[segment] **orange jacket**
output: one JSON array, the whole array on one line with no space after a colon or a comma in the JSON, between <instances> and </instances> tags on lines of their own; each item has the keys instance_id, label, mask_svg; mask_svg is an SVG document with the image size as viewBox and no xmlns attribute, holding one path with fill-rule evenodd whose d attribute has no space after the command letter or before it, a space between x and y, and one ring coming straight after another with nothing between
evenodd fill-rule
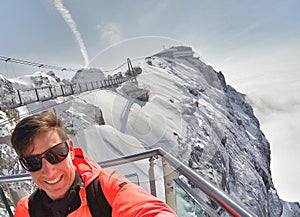
<instances>
[{"instance_id":1,"label":"orange jacket","mask_svg":"<svg viewBox=\"0 0 300 217\"><path fill-rule=\"evenodd\" d=\"M125 177L113 170L104 170L96 163L88 158L80 148L75 148L75 156L83 156L74 158L73 163L77 171L81 176L84 183L85 187L93 181L98 176L104 194L112 209L112 217L153 217L151 216L160 217L175 217L177 216L168 205L158 199L147 192L141 187L129 182ZM80 207L76 210L68 215L68 217L91 217L86 197L86 192L84 187L82 187L79 192L81 203ZM18 201L14 217L29 217L28 204L29 196L27 196ZM118 185L124 182L128 183L122 187Z\"/></svg>"}]
</instances>

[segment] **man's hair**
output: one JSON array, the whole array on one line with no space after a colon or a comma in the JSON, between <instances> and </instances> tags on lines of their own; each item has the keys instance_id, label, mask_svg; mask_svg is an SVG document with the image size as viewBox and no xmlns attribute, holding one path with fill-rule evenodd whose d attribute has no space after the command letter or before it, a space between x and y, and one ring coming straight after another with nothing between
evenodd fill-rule
<instances>
[{"instance_id":1,"label":"man's hair","mask_svg":"<svg viewBox=\"0 0 300 217\"><path fill-rule=\"evenodd\" d=\"M43 132L49 131L50 130L54 130L58 133L59 137L63 140L67 140L68 136L65 128L62 121L55 115L52 112L46 111L39 114L35 114L27 117L21 120L16 126L12 134L11 141L13 147L18 155L23 155L31 144L34 137Z\"/></svg>"}]
</instances>

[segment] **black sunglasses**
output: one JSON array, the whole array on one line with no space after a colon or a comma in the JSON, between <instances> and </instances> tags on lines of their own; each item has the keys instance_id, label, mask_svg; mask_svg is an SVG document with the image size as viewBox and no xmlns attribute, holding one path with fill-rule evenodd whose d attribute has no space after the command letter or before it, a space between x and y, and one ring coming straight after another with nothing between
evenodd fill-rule
<instances>
[{"instance_id":1,"label":"black sunglasses","mask_svg":"<svg viewBox=\"0 0 300 217\"><path fill-rule=\"evenodd\" d=\"M55 145L41 154L29 156L28 157L20 156L19 160L23 168L28 171L33 172L41 169L42 167L42 158L45 158L48 162L52 164L56 164L64 160L67 156L69 152L69 146L67 141L65 141Z\"/></svg>"}]
</instances>

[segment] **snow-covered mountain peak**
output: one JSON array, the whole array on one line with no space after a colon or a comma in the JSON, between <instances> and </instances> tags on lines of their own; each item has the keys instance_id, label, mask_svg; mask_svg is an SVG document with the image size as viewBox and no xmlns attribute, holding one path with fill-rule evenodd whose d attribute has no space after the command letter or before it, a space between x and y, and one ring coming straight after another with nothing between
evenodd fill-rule
<instances>
[{"instance_id":1,"label":"snow-covered mountain peak","mask_svg":"<svg viewBox=\"0 0 300 217\"><path fill-rule=\"evenodd\" d=\"M9 79L9 80L12 84L15 90L25 90L34 88L50 86L51 85L55 85L59 83L60 83L60 79L54 75L56 74L51 71L47 72L39 71L37 71L30 75L26 75L14 78Z\"/></svg>"},{"instance_id":2,"label":"snow-covered mountain peak","mask_svg":"<svg viewBox=\"0 0 300 217\"><path fill-rule=\"evenodd\" d=\"M288 203L281 200L277 195L276 188L273 183L270 168L270 145L260 128L259 122L253 113L253 109L247 101L247 97L226 84L225 78L222 72L218 72L195 56L191 47L177 46L163 51L146 58L144 63L140 64L142 71L135 80L115 88L95 91L76 96L53 100L56 104L51 109L63 119L75 144L82 147L93 158L98 161L135 153L149 148L162 147L190 167L247 207L251 211L259 216L299 216L300 212L299 203ZM101 70L84 70L77 73L73 79L78 82L95 80L95 76L101 76ZM30 107L15 110L21 114L27 109L31 113ZM27 78L28 85L37 86L33 81ZM14 88L18 87L16 80L11 81ZM41 82L49 83L51 79L46 79ZM36 104L32 110L36 109L40 104Z\"/></svg>"},{"instance_id":3,"label":"snow-covered mountain peak","mask_svg":"<svg viewBox=\"0 0 300 217\"><path fill-rule=\"evenodd\" d=\"M71 83L78 83L86 81L104 80L105 78L104 74L103 73L100 69L96 68L86 68L84 69L79 69L75 74L71 80Z\"/></svg>"}]
</instances>

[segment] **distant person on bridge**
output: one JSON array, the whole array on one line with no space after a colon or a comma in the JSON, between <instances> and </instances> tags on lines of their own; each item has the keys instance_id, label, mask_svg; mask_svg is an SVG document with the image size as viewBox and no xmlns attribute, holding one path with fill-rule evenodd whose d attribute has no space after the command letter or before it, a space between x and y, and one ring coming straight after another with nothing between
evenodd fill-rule
<instances>
[{"instance_id":1,"label":"distant person on bridge","mask_svg":"<svg viewBox=\"0 0 300 217\"><path fill-rule=\"evenodd\" d=\"M33 216L70 217L107 216L103 213L109 213L108 216L122 217L153 216L160 217L173 216L177 216L168 205L157 198L148 193L142 188L130 182L123 176L113 170L104 170L95 162L89 159L80 148L74 148L72 141L68 136L62 121L49 111L23 118L17 125L12 135L11 142L19 157L20 162L24 169L29 171L38 188L34 193L23 198L18 202L15 213L15 217L24 217ZM96 186L92 191L88 190L96 182ZM106 202L108 207L100 207ZM101 194L105 196L101 200Z\"/></svg>"}]
</instances>

